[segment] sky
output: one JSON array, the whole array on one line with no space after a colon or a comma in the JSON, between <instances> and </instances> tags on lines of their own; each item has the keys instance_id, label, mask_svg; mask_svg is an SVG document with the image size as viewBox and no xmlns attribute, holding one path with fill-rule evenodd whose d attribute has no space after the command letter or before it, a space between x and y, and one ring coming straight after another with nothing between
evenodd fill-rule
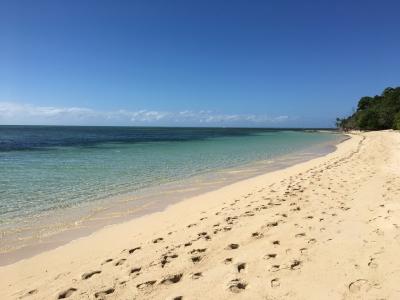
<instances>
[{"instance_id":1,"label":"sky","mask_svg":"<svg viewBox=\"0 0 400 300\"><path fill-rule=\"evenodd\" d=\"M400 85L400 30L400 1L307 1L266 1L209 1L205 0L159 1L106 1L98 0L40 1L0 0L0 124L19 124L193 126L298 127L333 127L335 118L350 114L361 96L380 94L385 87Z\"/></svg>"}]
</instances>

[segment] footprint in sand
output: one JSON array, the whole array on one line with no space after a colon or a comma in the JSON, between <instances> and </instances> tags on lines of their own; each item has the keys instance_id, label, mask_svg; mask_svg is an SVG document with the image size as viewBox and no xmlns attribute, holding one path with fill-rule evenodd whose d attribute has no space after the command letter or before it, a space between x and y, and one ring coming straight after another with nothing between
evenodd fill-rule
<instances>
[{"instance_id":1,"label":"footprint in sand","mask_svg":"<svg viewBox=\"0 0 400 300\"><path fill-rule=\"evenodd\" d=\"M378 266L377 262L376 264L376 259L374 258L370 258L370 262L369 260L368 265L370 268L377 268Z\"/></svg>"},{"instance_id":2,"label":"footprint in sand","mask_svg":"<svg viewBox=\"0 0 400 300\"><path fill-rule=\"evenodd\" d=\"M141 249L141 247L136 247L131 249L127 252L130 254L132 254L136 251Z\"/></svg>"},{"instance_id":3,"label":"footprint in sand","mask_svg":"<svg viewBox=\"0 0 400 300\"><path fill-rule=\"evenodd\" d=\"M135 267L137 268L133 268L130 270L130 274L137 274L141 271L141 267Z\"/></svg>"},{"instance_id":4,"label":"footprint in sand","mask_svg":"<svg viewBox=\"0 0 400 300\"><path fill-rule=\"evenodd\" d=\"M165 256L164 254L161 260L161 266L163 269L166 264L171 262L171 259L174 259L178 257L178 255L176 254L169 255L165 254Z\"/></svg>"},{"instance_id":5,"label":"footprint in sand","mask_svg":"<svg viewBox=\"0 0 400 300\"><path fill-rule=\"evenodd\" d=\"M274 227L278 226L278 222L276 221L272 222L271 222L266 225L268 227Z\"/></svg>"},{"instance_id":6,"label":"footprint in sand","mask_svg":"<svg viewBox=\"0 0 400 300\"><path fill-rule=\"evenodd\" d=\"M95 298L105 298L106 295L112 294L115 290L114 288L108 288L108 289L101 291L97 292L94 294Z\"/></svg>"},{"instance_id":7,"label":"footprint in sand","mask_svg":"<svg viewBox=\"0 0 400 300\"><path fill-rule=\"evenodd\" d=\"M156 282L156 280L150 280L152 281L148 281L138 284L136 287L140 290L142 290L149 287L153 286Z\"/></svg>"},{"instance_id":8,"label":"footprint in sand","mask_svg":"<svg viewBox=\"0 0 400 300\"><path fill-rule=\"evenodd\" d=\"M348 287L350 292L355 293L356 293L362 290L360 289L368 288L369 286L369 281L365 279L358 279L358 280L351 282Z\"/></svg>"},{"instance_id":9,"label":"footprint in sand","mask_svg":"<svg viewBox=\"0 0 400 300\"><path fill-rule=\"evenodd\" d=\"M299 253L303 254L307 254L308 250L307 248L302 248L298 250L301 252Z\"/></svg>"},{"instance_id":10,"label":"footprint in sand","mask_svg":"<svg viewBox=\"0 0 400 300\"><path fill-rule=\"evenodd\" d=\"M299 269L301 265L301 261L297 260L294 260L290 266L291 271L292 270L296 270Z\"/></svg>"},{"instance_id":11,"label":"footprint in sand","mask_svg":"<svg viewBox=\"0 0 400 300\"><path fill-rule=\"evenodd\" d=\"M190 277L195 280L196 280L200 278L201 276L202 278L202 273L201 272L197 272L195 273Z\"/></svg>"},{"instance_id":12,"label":"footprint in sand","mask_svg":"<svg viewBox=\"0 0 400 300\"><path fill-rule=\"evenodd\" d=\"M93 271L85 273L81 276L82 280L86 280L92 277L94 275L99 274L102 272L99 270L95 270L97 271Z\"/></svg>"},{"instance_id":13,"label":"footprint in sand","mask_svg":"<svg viewBox=\"0 0 400 300\"><path fill-rule=\"evenodd\" d=\"M193 256L195 257L191 257L191 260L194 264L200 262L202 258L202 256Z\"/></svg>"},{"instance_id":14,"label":"footprint in sand","mask_svg":"<svg viewBox=\"0 0 400 300\"><path fill-rule=\"evenodd\" d=\"M316 243L316 239L312 238L307 242L310 244L315 244Z\"/></svg>"},{"instance_id":15,"label":"footprint in sand","mask_svg":"<svg viewBox=\"0 0 400 300\"><path fill-rule=\"evenodd\" d=\"M231 258L226 258L224 261L225 264L229 264L232 263L233 259Z\"/></svg>"},{"instance_id":16,"label":"footprint in sand","mask_svg":"<svg viewBox=\"0 0 400 300\"><path fill-rule=\"evenodd\" d=\"M30 296L35 294L39 292L38 291L37 289L34 289L29 291L23 296L19 298L22 298L26 296Z\"/></svg>"},{"instance_id":17,"label":"footprint in sand","mask_svg":"<svg viewBox=\"0 0 400 300\"><path fill-rule=\"evenodd\" d=\"M279 278L275 278L271 280L271 284L270 282L272 288L275 288L281 285L280 284Z\"/></svg>"},{"instance_id":18,"label":"footprint in sand","mask_svg":"<svg viewBox=\"0 0 400 300\"><path fill-rule=\"evenodd\" d=\"M191 254L196 254L205 252L207 249L208 248L203 248L199 249L194 249L189 252Z\"/></svg>"},{"instance_id":19,"label":"footprint in sand","mask_svg":"<svg viewBox=\"0 0 400 300\"><path fill-rule=\"evenodd\" d=\"M273 253L269 253L271 254L267 254L263 257L268 260L269 259L271 259L276 258L277 254Z\"/></svg>"},{"instance_id":20,"label":"footprint in sand","mask_svg":"<svg viewBox=\"0 0 400 300\"><path fill-rule=\"evenodd\" d=\"M160 237L156 239L155 239L151 242L156 243L163 241L164 239L161 237Z\"/></svg>"},{"instance_id":21,"label":"footprint in sand","mask_svg":"<svg viewBox=\"0 0 400 300\"><path fill-rule=\"evenodd\" d=\"M70 297L73 293L77 291L77 289L75 288L70 288L66 290L60 293L59 292L58 299L64 299Z\"/></svg>"},{"instance_id":22,"label":"footprint in sand","mask_svg":"<svg viewBox=\"0 0 400 300\"><path fill-rule=\"evenodd\" d=\"M245 269L246 267L246 263L240 263L237 265L237 269L238 273L239 273Z\"/></svg>"},{"instance_id":23,"label":"footprint in sand","mask_svg":"<svg viewBox=\"0 0 400 300\"><path fill-rule=\"evenodd\" d=\"M110 258L110 259L105 260L102 264L103 265L112 261L114 260Z\"/></svg>"},{"instance_id":24,"label":"footprint in sand","mask_svg":"<svg viewBox=\"0 0 400 300\"><path fill-rule=\"evenodd\" d=\"M230 244L225 248L228 250L232 250L240 248L239 247L239 245L234 243Z\"/></svg>"},{"instance_id":25,"label":"footprint in sand","mask_svg":"<svg viewBox=\"0 0 400 300\"><path fill-rule=\"evenodd\" d=\"M163 279L160 283L161 284L167 285L174 284L180 281L183 275L182 273L178 273L180 274L170 275Z\"/></svg>"},{"instance_id":26,"label":"footprint in sand","mask_svg":"<svg viewBox=\"0 0 400 300\"><path fill-rule=\"evenodd\" d=\"M307 234L304 233L299 233L295 235L296 238L303 237Z\"/></svg>"},{"instance_id":27,"label":"footprint in sand","mask_svg":"<svg viewBox=\"0 0 400 300\"><path fill-rule=\"evenodd\" d=\"M280 270L280 265L272 265L270 269L271 272L276 272Z\"/></svg>"},{"instance_id":28,"label":"footprint in sand","mask_svg":"<svg viewBox=\"0 0 400 300\"><path fill-rule=\"evenodd\" d=\"M263 234L259 232L254 232L254 234L253 232L251 236L254 238L257 238L258 239L263 237Z\"/></svg>"},{"instance_id":29,"label":"footprint in sand","mask_svg":"<svg viewBox=\"0 0 400 300\"><path fill-rule=\"evenodd\" d=\"M204 238L206 240L211 240L211 238L208 234L207 232L201 232L199 233L198 234L199 238Z\"/></svg>"},{"instance_id":30,"label":"footprint in sand","mask_svg":"<svg viewBox=\"0 0 400 300\"><path fill-rule=\"evenodd\" d=\"M115 266L119 266L123 264L126 260L127 259L122 259L118 260L115 264Z\"/></svg>"},{"instance_id":31,"label":"footprint in sand","mask_svg":"<svg viewBox=\"0 0 400 300\"><path fill-rule=\"evenodd\" d=\"M238 279L233 279L228 285L229 290L234 293L239 293L246 289L247 285L247 283Z\"/></svg>"}]
</instances>

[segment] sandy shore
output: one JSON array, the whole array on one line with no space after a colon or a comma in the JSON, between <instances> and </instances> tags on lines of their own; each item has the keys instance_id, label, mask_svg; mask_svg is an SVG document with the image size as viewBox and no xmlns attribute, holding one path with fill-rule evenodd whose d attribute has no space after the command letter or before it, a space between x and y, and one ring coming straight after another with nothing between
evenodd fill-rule
<instances>
[{"instance_id":1,"label":"sandy shore","mask_svg":"<svg viewBox=\"0 0 400 300\"><path fill-rule=\"evenodd\" d=\"M400 134L396 132L370 132L356 135L339 145L336 151L323 157L233 184L212 192L180 202L163 211L100 230L89 236L31 258L0 268L0 299L220 299L400 299L400 261L396 258L400 252Z\"/></svg>"}]
</instances>

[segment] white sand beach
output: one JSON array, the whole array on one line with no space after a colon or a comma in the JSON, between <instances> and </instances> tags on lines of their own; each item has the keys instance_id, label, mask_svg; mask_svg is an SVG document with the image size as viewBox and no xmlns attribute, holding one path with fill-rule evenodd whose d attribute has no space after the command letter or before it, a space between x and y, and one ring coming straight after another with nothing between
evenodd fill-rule
<instances>
[{"instance_id":1,"label":"white sand beach","mask_svg":"<svg viewBox=\"0 0 400 300\"><path fill-rule=\"evenodd\" d=\"M106 227L86 237L78 239L60 247L0 268L0 299L244 299L400 299L400 261L396 258L400 251L400 133L393 131L351 133L351 138L338 145L337 150L323 157L232 184L222 188L172 205L164 211L144 216L127 222Z\"/></svg>"}]
</instances>

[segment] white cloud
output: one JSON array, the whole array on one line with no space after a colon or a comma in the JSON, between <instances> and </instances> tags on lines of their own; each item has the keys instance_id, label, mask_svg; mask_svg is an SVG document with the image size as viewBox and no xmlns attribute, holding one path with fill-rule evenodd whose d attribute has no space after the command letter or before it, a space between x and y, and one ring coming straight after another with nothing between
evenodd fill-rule
<instances>
[{"instance_id":1,"label":"white cloud","mask_svg":"<svg viewBox=\"0 0 400 300\"><path fill-rule=\"evenodd\" d=\"M72 125L162 125L166 126L170 125L183 126L233 126L237 125L250 126L276 126L283 125L291 119L287 116L279 116L273 117L265 115L243 114L219 114L208 110L196 111L187 110L175 112L144 110L131 111L122 109L113 111L99 111L88 108L74 107L59 107L37 106L12 102L0 102L0 124L49 124Z\"/></svg>"}]
</instances>

